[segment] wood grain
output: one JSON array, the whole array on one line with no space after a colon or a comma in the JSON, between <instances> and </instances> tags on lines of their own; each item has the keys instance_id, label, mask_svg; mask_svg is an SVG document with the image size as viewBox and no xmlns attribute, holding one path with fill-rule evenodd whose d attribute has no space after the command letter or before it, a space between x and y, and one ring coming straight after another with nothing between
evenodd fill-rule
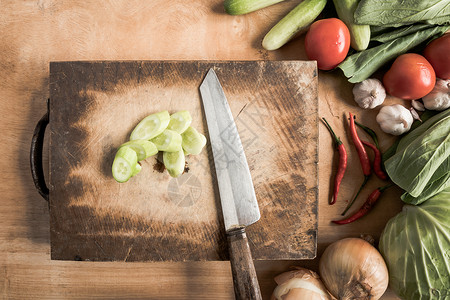
<instances>
[{"instance_id":1,"label":"wood grain","mask_svg":"<svg viewBox=\"0 0 450 300\"><path fill-rule=\"evenodd\" d=\"M260 288L258 281L248 240L245 230L245 228L238 228L227 232L227 237L230 256L230 261L232 273L235 296L237 300L245 299L254 300L261 300L262 298Z\"/></svg>"},{"instance_id":2,"label":"wood grain","mask_svg":"<svg viewBox=\"0 0 450 300\"><path fill-rule=\"evenodd\" d=\"M84 299L88 298L143 299L233 299L233 288L229 262L145 263L105 263L60 261L50 260L50 237L49 212L47 204L35 190L29 168L29 148L34 127L46 110L45 102L49 95L49 61L99 60L306 60L302 36L276 51L263 51L260 45L261 39L274 23L299 2L289 0L246 16L229 16L224 13L221 0L199 0L192 3L182 0L162 1L54 1L50 0L30 1L4 0L0 17L0 48L2 55L0 70L3 75L0 81L0 120L1 136L0 184L2 191L0 212L0 296L7 299ZM275 285L272 277L296 265L318 270L319 257L327 245L343 237L353 237L365 232L378 238L387 220L396 214L402 206L397 189L387 190L371 213L357 222L346 226L337 226L330 223L330 219L337 218L357 188L361 173L357 156L345 131L343 112L350 111L377 131L384 151L393 140L380 131L375 121L378 110L362 111L353 103L351 86L340 72L319 72L319 115L327 118L349 150L349 166L341 188L341 199L333 206L327 205L329 195L330 175L335 165L331 151L332 141L324 126L319 126L319 208L318 257L310 261L257 261L255 265L264 300L269 299ZM354 205L360 205L373 188L382 184L374 180ZM398 299L389 289L381 299ZM394 99L387 99L386 104L394 103ZM48 157L44 157L44 163L48 163Z\"/></svg>"},{"instance_id":3,"label":"wood grain","mask_svg":"<svg viewBox=\"0 0 450 300\"><path fill-rule=\"evenodd\" d=\"M317 158L318 154L317 97L317 72L315 63L298 61L268 62L162 62L144 61L140 62L84 62L50 63L50 91L50 211L52 258L68 260L158 261L227 260L226 240L212 154L209 144L199 156L188 156L189 172L174 180L167 172L155 172L156 157L143 161L141 173L124 184L116 183L111 175L112 160L119 146L127 140L135 125L147 115L164 110L172 112L188 109L193 117L193 126L208 137L206 123L198 89L209 67L215 68L228 99L247 157L261 213L261 220L247 228L254 259L313 259L316 253L317 219Z\"/></svg>"}]
</instances>

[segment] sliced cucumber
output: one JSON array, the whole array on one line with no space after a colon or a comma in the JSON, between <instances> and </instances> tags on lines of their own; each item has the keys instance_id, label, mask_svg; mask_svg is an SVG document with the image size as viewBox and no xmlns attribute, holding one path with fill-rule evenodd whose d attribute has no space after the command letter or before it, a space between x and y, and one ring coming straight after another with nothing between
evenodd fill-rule
<instances>
[{"instance_id":1,"label":"sliced cucumber","mask_svg":"<svg viewBox=\"0 0 450 300\"><path fill-rule=\"evenodd\" d=\"M206 145L206 137L202 134L199 133L196 129L192 127L188 127L188 128L182 135L182 146L185 151L189 154L193 154L196 155L200 153L205 145Z\"/></svg>"},{"instance_id":2,"label":"sliced cucumber","mask_svg":"<svg viewBox=\"0 0 450 300\"><path fill-rule=\"evenodd\" d=\"M170 121L170 116L168 111L163 111L148 116L141 121L134 129L131 134L130 140L139 140L137 139L149 140L157 136L163 132L167 127Z\"/></svg>"},{"instance_id":3,"label":"sliced cucumber","mask_svg":"<svg viewBox=\"0 0 450 300\"><path fill-rule=\"evenodd\" d=\"M183 149L178 151L174 152L164 152L163 155L163 159L164 165L171 177L177 177L181 175L184 171L185 167L185 157Z\"/></svg>"},{"instance_id":4,"label":"sliced cucumber","mask_svg":"<svg viewBox=\"0 0 450 300\"><path fill-rule=\"evenodd\" d=\"M134 172L132 173L131 177L135 176L136 175L141 171L142 167L138 162L135 166Z\"/></svg>"},{"instance_id":5,"label":"sliced cucumber","mask_svg":"<svg viewBox=\"0 0 450 300\"><path fill-rule=\"evenodd\" d=\"M175 131L180 134L184 132L191 124L192 122L192 118L189 112L189 111L184 110L186 111L180 111L175 113L170 116L170 121L168 126L167 129Z\"/></svg>"},{"instance_id":6,"label":"sliced cucumber","mask_svg":"<svg viewBox=\"0 0 450 300\"><path fill-rule=\"evenodd\" d=\"M135 151L127 146L119 148L116 154L112 167L112 174L115 180L119 182L126 182L129 178L133 176L137 163L137 155Z\"/></svg>"},{"instance_id":7,"label":"sliced cucumber","mask_svg":"<svg viewBox=\"0 0 450 300\"><path fill-rule=\"evenodd\" d=\"M202 140L202 144L203 144L202 148L206 145L207 141L206 137L202 134L200 134Z\"/></svg>"},{"instance_id":8,"label":"sliced cucumber","mask_svg":"<svg viewBox=\"0 0 450 300\"><path fill-rule=\"evenodd\" d=\"M151 140L156 146L159 151L174 152L182 150L182 138L180 134L172 130L166 129L159 135Z\"/></svg>"},{"instance_id":9,"label":"sliced cucumber","mask_svg":"<svg viewBox=\"0 0 450 300\"><path fill-rule=\"evenodd\" d=\"M133 140L128 142L121 145L120 147L127 146L133 149L137 154L137 160L140 161L158 153L158 150L156 146L151 142L147 140Z\"/></svg>"}]
</instances>

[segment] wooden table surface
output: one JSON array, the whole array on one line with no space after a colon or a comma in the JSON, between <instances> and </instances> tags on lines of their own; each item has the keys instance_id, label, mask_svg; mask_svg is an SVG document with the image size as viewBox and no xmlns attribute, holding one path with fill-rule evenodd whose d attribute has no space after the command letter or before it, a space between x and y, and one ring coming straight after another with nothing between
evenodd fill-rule
<instances>
[{"instance_id":1,"label":"wooden table surface","mask_svg":"<svg viewBox=\"0 0 450 300\"><path fill-rule=\"evenodd\" d=\"M223 13L222 0L84 1L54 1L50 0L24 1L3 1L0 17L0 71L2 75L0 82L1 173L0 180L2 195L0 206L0 294L5 299L120 298L175 299L233 299L233 289L229 262L156 263L86 262L50 261L49 216L47 204L34 189L29 166L29 149L34 126L46 110L46 100L49 95L49 61L87 60L306 60L302 35L278 51L264 51L260 45L263 36L277 20L299 2L291 0L245 16L230 16ZM259 261L255 263L264 298L268 299L275 285L273 277L295 265L317 270L320 256L327 245L341 238L370 234L378 239L386 221L401 210L400 192L394 189L388 190L371 214L353 224L342 226L331 225L330 220L337 218L362 181L362 174L355 151L343 129L345 121L344 112L355 112L363 122L375 128L382 138L381 147L387 149L393 140L381 134L374 120L377 111L362 111L354 103L350 85L339 71L319 72L319 113L330 121L346 145L349 152L349 166L341 188L341 197L333 207L327 204L330 192L330 175L334 167L331 137L324 127L320 125L318 258L310 261ZM354 205L359 206L372 189L383 184L374 180ZM388 290L382 299L396 299L392 291ZM48 157L44 156L44 163L48 163Z\"/></svg>"}]
</instances>

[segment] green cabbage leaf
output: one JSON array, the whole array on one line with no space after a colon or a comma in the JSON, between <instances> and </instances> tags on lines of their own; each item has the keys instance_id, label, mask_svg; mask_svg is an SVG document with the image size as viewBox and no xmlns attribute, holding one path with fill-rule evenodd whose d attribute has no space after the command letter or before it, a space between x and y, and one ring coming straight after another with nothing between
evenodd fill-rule
<instances>
[{"instance_id":1,"label":"green cabbage leaf","mask_svg":"<svg viewBox=\"0 0 450 300\"><path fill-rule=\"evenodd\" d=\"M433 174L429 181L419 196L415 197L412 196L408 193L404 193L401 197L402 200L407 203L416 205L424 202L436 194L444 190L450 186L450 155L436 170Z\"/></svg>"},{"instance_id":2,"label":"green cabbage leaf","mask_svg":"<svg viewBox=\"0 0 450 300\"><path fill-rule=\"evenodd\" d=\"M377 0L362 0L358 5L354 15L355 24L362 24L386 26L409 24L431 20L437 20L434 22L448 22L448 18L450 14L450 0L385 0L381 1Z\"/></svg>"},{"instance_id":3,"label":"green cabbage leaf","mask_svg":"<svg viewBox=\"0 0 450 300\"><path fill-rule=\"evenodd\" d=\"M423 202L440 192L450 187L450 181L449 177L450 169L450 108L429 119L421 125L401 139L397 147L395 154L385 161L385 168L387 173L393 182L406 191L401 200L411 204L418 204Z\"/></svg>"},{"instance_id":4,"label":"green cabbage leaf","mask_svg":"<svg viewBox=\"0 0 450 300\"><path fill-rule=\"evenodd\" d=\"M389 220L380 237L379 249L385 260L389 270L389 284L396 294L404 299L450 299L450 189L446 189L422 204L417 206L405 205L402 211L396 216Z\"/></svg>"}]
</instances>

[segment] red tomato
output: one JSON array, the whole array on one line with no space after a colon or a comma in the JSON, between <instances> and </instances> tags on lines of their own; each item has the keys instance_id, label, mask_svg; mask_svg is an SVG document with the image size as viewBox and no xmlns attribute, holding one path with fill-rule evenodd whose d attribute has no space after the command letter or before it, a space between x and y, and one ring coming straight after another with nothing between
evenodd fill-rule
<instances>
[{"instance_id":1,"label":"red tomato","mask_svg":"<svg viewBox=\"0 0 450 300\"><path fill-rule=\"evenodd\" d=\"M425 48L424 53L425 58L428 60L433 67L437 77L443 79L450 79L450 33L448 33L439 38L434 40Z\"/></svg>"},{"instance_id":2,"label":"red tomato","mask_svg":"<svg viewBox=\"0 0 450 300\"><path fill-rule=\"evenodd\" d=\"M418 99L428 94L434 87L436 79L435 73L430 63L421 55L412 53L408 53L399 56L394 62L391 67L386 73L383 78L383 83L386 90L390 95L403 99L410 100Z\"/></svg>"},{"instance_id":3,"label":"red tomato","mask_svg":"<svg viewBox=\"0 0 450 300\"><path fill-rule=\"evenodd\" d=\"M346 25L340 20L336 18L330 18L328 19L322 19L313 23L307 33L305 39L305 48L307 56L311 60L316 60L319 69L324 70L331 70L344 60L348 52L350 45L350 34Z\"/></svg>"}]
</instances>

